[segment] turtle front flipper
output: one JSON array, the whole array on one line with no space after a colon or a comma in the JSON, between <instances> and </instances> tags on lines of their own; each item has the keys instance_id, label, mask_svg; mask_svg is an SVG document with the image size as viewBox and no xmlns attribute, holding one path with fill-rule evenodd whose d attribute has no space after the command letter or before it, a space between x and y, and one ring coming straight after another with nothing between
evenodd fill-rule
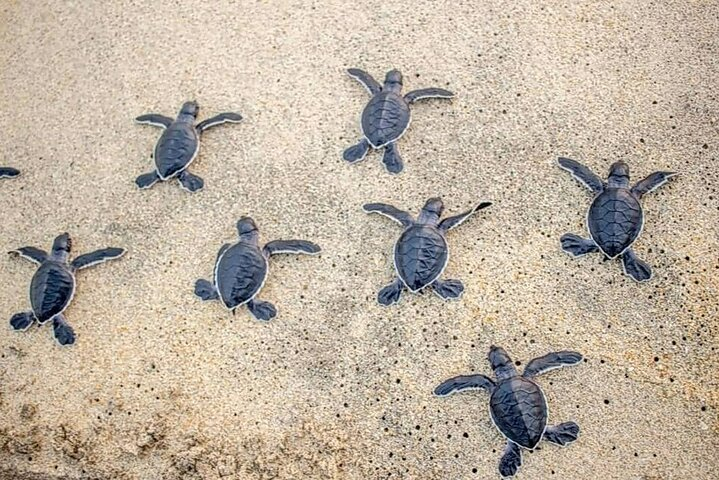
<instances>
[{"instance_id":1,"label":"turtle front flipper","mask_svg":"<svg viewBox=\"0 0 719 480\"><path fill-rule=\"evenodd\" d=\"M398 150L398 148L395 143L390 143L385 146L385 148L383 156L382 161L386 169L389 173L396 174L400 173L403 169L403 162Z\"/></svg>"},{"instance_id":2,"label":"turtle front flipper","mask_svg":"<svg viewBox=\"0 0 719 480\"><path fill-rule=\"evenodd\" d=\"M319 246L312 242L301 240L277 240L269 242L264 246L263 251L267 256L284 253L293 254L304 254L313 255L318 254L321 250Z\"/></svg>"},{"instance_id":3,"label":"turtle front flipper","mask_svg":"<svg viewBox=\"0 0 719 480\"><path fill-rule=\"evenodd\" d=\"M126 250L122 248L117 248L111 247L109 248L102 249L86 254L80 255L71 262L71 267L75 270L79 270L93 266L111 260L121 257L126 253Z\"/></svg>"},{"instance_id":4,"label":"turtle front flipper","mask_svg":"<svg viewBox=\"0 0 719 480\"><path fill-rule=\"evenodd\" d=\"M204 301L215 300L219 299L219 294L216 288L213 284L208 281L204 279L198 279L196 282L194 291L195 295L202 299Z\"/></svg>"},{"instance_id":5,"label":"turtle front flipper","mask_svg":"<svg viewBox=\"0 0 719 480\"><path fill-rule=\"evenodd\" d=\"M460 225L470 217L477 212L492 205L492 202L482 202L473 209L455 216L449 217L443 220L439 223L438 227L441 231L446 232Z\"/></svg>"},{"instance_id":6,"label":"turtle front flipper","mask_svg":"<svg viewBox=\"0 0 719 480\"><path fill-rule=\"evenodd\" d=\"M161 179L155 170L149 173L143 174L137 177L135 181L136 185L141 189L146 189L151 187Z\"/></svg>"},{"instance_id":7,"label":"turtle front flipper","mask_svg":"<svg viewBox=\"0 0 719 480\"><path fill-rule=\"evenodd\" d=\"M572 174L572 176L588 188L595 193L599 193L603 191L605 187L603 180L595 174L587 167L574 160L560 157L558 160L559 165L562 169L566 170Z\"/></svg>"},{"instance_id":8,"label":"turtle front flipper","mask_svg":"<svg viewBox=\"0 0 719 480\"><path fill-rule=\"evenodd\" d=\"M566 233L560 239L562 250L574 257L577 257L598 251L599 249L596 243L591 239L586 239L574 234Z\"/></svg>"},{"instance_id":9,"label":"turtle front flipper","mask_svg":"<svg viewBox=\"0 0 719 480\"><path fill-rule=\"evenodd\" d=\"M355 79L363 85L371 95L375 95L379 93L382 89L381 85L369 74L361 69L352 68L347 70L349 76Z\"/></svg>"},{"instance_id":10,"label":"turtle front flipper","mask_svg":"<svg viewBox=\"0 0 719 480\"><path fill-rule=\"evenodd\" d=\"M274 318L277 314L277 310L275 306L269 302L257 300L249 300L247 304L248 309L255 319L262 321L269 321Z\"/></svg>"},{"instance_id":11,"label":"turtle front flipper","mask_svg":"<svg viewBox=\"0 0 719 480\"><path fill-rule=\"evenodd\" d=\"M243 118L240 114L232 112L225 112L205 120L196 125L196 130L201 133L210 128L226 123L237 123L241 122Z\"/></svg>"},{"instance_id":12,"label":"turtle front flipper","mask_svg":"<svg viewBox=\"0 0 719 480\"><path fill-rule=\"evenodd\" d=\"M157 114L146 114L144 115L138 116L135 120L136 123L154 126L162 128L167 128L173 123L173 119L163 115Z\"/></svg>"},{"instance_id":13,"label":"turtle front flipper","mask_svg":"<svg viewBox=\"0 0 719 480\"><path fill-rule=\"evenodd\" d=\"M450 99L454 97L454 93L444 89L438 88L426 88L412 91L406 94L404 98L409 103L413 103L417 101L422 99L433 98L439 98Z\"/></svg>"},{"instance_id":14,"label":"turtle front flipper","mask_svg":"<svg viewBox=\"0 0 719 480\"><path fill-rule=\"evenodd\" d=\"M441 298L446 300L459 298L464 291L464 284L459 280L436 280L431 286L436 294Z\"/></svg>"},{"instance_id":15,"label":"turtle front flipper","mask_svg":"<svg viewBox=\"0 0 719 480\"><path fill-rule=\"evenodd\" d=\"M7 253L13 255L17 255L34 263L38 264L42 264L48 258L48 254L44 251L35 247L22 247Z\"/></svg>"},{"instance_id":16,"label":"turtle front flipper","mask_svg":"<svg viewBox=\"0 0 719 480\"><path fill-rule=\"evenodd\" d=\"M363 206L363 210L367 213L377 213L387 217L401 224L402 226L407 227L414 223L413 217L407 212L400 210L393 206L382 203L369 203L364 205Z\"/></svg>"},{"instance_id":17,"label":"turtle front flipper","mask_svg":"<svg viewBox=\"0 0 719 480\"><path fill-rule=\"evenodd\" d=\"M513 442L508 441L502 457L499 464L499 474L504 478L515 476L522 464L521 450L519 446Z\"/></svg>"},{"instance_id":18,"label":"turtle front flipper","mask_svg":"<svg viewBox=\"0 0 719 480\"><path fill-rule=\"evenodd\" d=\"M652 192L667 182L669 179L677 174L676 172L660 171L651 174L640 181L631 188L631 192L640 198L645 194Z\"/></svg>"},{"instance_id":19,"label":"turtle front flipper","mask_svg":"<svg viewBox=\"0 0 719 480\"><path fill-rule=\"evenodd\" d=\"M34 323L35 319L33 312L24 312L20 313L17 313L10 318L10 324L13 329L17 331L25 331Z\"/></svg>"},{"instance_id":20,"label":"turtle front flipper","mask_svg":"<svg viewBox=\"0 0 719 480\"><path fill-rule=\"evenodd\" d=\"M0 178L12 178L20 175L20 171L14 168L8 167L0 167Z\"/></svg>"},{"instance_id":21,"label":"turtle front flipper","mask_svg":"<svg viewBox=\"0 0 719 480\"><path fill-rule=\"evenodd\" d=\"M53 334L55 339L59 345L64 346L75 344L75 334L73 329L67 322L63 314L58 314L53 319Z\"/></svg>"},{"instance_id":22,"label":"turtle front flipper","mask_svg":"<svg viewBox=\"0 0 719 480\"><path fill-rule=\"evenodd\" d=\"M198 191L202 189L204 185L204 181L198 176L192 174L184 170L178 176L178 180L182 188L188 191L193 193Z\"/></svg>"},{"instance_id":23,"label":"turtle front flipper","mask_svg":"<svg viewBox=\"0 0 719 480\"><path fill-rule=\"evenodd\" d=\"M443 382L435 388L434 393L435 396L443 397L462 392L467 391L484 390L490 392L494 389L495 385L494 381L482 374L476 374L472 375L462 375L451 378Z\"/></svg>"},{"instance_id":24,"label":"turtle front flipper","mask_svg":"<svg viewBox=\"0 0 719 480\"><path fill-rule=\"evenodd\" d=\"M400 298L404 285L398 277L394 282L387 286L382 289L378 294L378 303L384 306L389 306L394 304L398 302Z\"/></svg>"},{"instance_id":25,"label":"turtle front flipper","mask_svg":"<svg viewBox=\"0 0 719 480\"><path fill-rule=\"evenodd\" d=\"M536 376L561 367L574 365L580 362L584 358L580 353L572 351L560 351L550 353L532 360L527 365L522 375L527 378Z\"/></svg>"},{"instance_id":26,"label":"turtle front flipper","mask_svg":"<svg viewBox=\"0 0 719 480\"><path fill-rule=\"evenodd\" d=\"M565 446L577 440L579 435L580 429L576 423L570 421L554 426L548 426L544 433L544 440L561 446Z\"/></svg>"},{"instance_id":27,"label":"turtle front flipper","mask_svg":"<svg viewBox=\"0 0 719 480\"><path fill-rule=\"evenodd\" d=\"M652 276L652 271L650 266L645 262L639 259L631 249L627 249L622 255L623 272L637 282L644 282L650 280Z\"/></svg>"},{"instance_id":28,"label":"turtle front flipper","mask_svg":"<svg viewBox=\"0 0 719 480\"><path fill-rule=\"evenodd\" d=\"M343 153L343 159L350 163L355 163L360 161L364 159L368 152L371 146L367 139L363 138L360 142L355 145L348 147Z\"/></svg>"}]
</instances>

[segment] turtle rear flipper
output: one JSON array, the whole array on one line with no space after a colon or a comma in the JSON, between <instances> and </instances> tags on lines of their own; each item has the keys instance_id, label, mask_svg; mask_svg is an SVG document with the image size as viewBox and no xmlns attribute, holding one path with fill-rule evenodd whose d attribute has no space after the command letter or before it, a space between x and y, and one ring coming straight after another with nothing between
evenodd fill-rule
<instances>
[{"instance_id":1,"label":"turtle rear flipper","mask_svg":"<svg viewBox=\"0 0 719 480\"><path fill-rule=\"evenodd\" d=\"M597 251L598 247L594 241L590 239L586 239L574 234L566 233L560 239L562 250L574 257L582 256Z\"/></svg>"},{"instance_id":2,"label":"turtle rear flipper","mask_svg":"<svg viewBox=\"0 0 719 480\"><path fill-rule=\"evenodd\" d=\"M370 148L370 144L364 137L358 144L348 147L343 153L343 159L348 162L353 163L358 162L365 158Z\"/></svg>"},{"instance_id":3,"label":"turtle rear flipper","mask_svg":"<svg viewBox=\"0 0 719 480\"><path fill-rule=\"evenodd\" d=\"M398 302L400 298L403 289L403 285L400 279L396 279L393 283L383 288L378 294L378 303L384 306L389 306Z\"/></svg>"},{"instance_id":4,"label":"turtle rear flipper","mask_svg":"<svg viewBox=\"0 0 719 480\"><path fill-rule=\"evenodd\" d=\"M208 281L204 279L200 279L196 281L194 292L196 295L204 301L215 300L219 298L219 295L216 288Z\"/></svg>"},{"instance_id":5,"label":"turtle rear flipper","mask_svg":"<svg viewBox=\"0 0 719 480\"><path fill-rule=\"evenodd\" d=\"M62 314L59 314L53 318L53 334L56 341L62 346L71 345L75 343L75 334L73 329L67 322L65 318Z\"/></svg>"},{"instance_id":6,"label":"turtle rear flipper","mask_svg":"<svg viewBox=\"0 0 719 480\"><path fill-rule=\"evenodd\" d=\"M204 181L198 176L192 174L186 171L182 171L178 176L178 180L182 188L191 192L196 192L202 189L204 185Z\"/></svg>"},{"instance_id":7,"label":"turtle rear flipper","mask_svg":"<svg viewBox=\"0 0 719 480\"><path fill-rule=\"evenodd\" d=\"M545 431L544 436L545 440L561 446L565 446L572 442L576 441L578 439L580 428L575 422L567 422L554 426L548 426Z\"/></svg>"},{"instance_id":8,"label":"turtle rear flipper","mask_svg":"<svg viewBox=\"0 0 719 480\"><path fill-rule=\"evenodd\" d=\"M160 180L158 173L154 171L149 173L143 174L137 177L135 181L136 185L141 189L146 189L152 186Z\"/></svg>"},{"instance_id":9,"label":"turtle rear flipper","mask_svg":"<svg viewBox=\"0 0 719 480\"><path fill-rule=\"evenodd\" d=\"M390 143L385 146L385 150L383 156L382 161L387 171L393 174L399 174L403 169L403 162L397 147L395 143Z\"/></svg>"},{"instance_id":10,"label":"turtle rear flipper","mask_svg":"<svg viewBox=\"0 0 719 480\"><path fill-rule=\"evenodd\" d=\"M20 171L14 168L8 167L0 167L0 178L11 178L20 175Z\"/></svg>"},{"instance_id":11,"label":"turtle rear flipper","mask_svg":"<svg viewBox=\"0 0 719 480\"><path fill-rule=\"evenodd\" d=\"M263 321L269 321L277 315L277 311L275 306L269 302L257 300L250 300L247 304L248 309L253 316L258 320Z\"/></svg>"},{"instance_id":12,"label":"turtle rear flipper","mask_svg":"<svg viewBox=\"0 0 719 480\"><path fill-rule=\"evenodd\" d=\"M28 329L35 321L35 315L31 312L23 312L21 313L17 313L10 318L10 324L14 330L19 331L24 331Z\"/></svg>"},{"instance_id":13,"label":"turtle rear flipper","mask_svg":"<svg viewBox=\"0 0 719 480\"><path fill-rule=\"evenodd\" d=\"M456 299L460 297L464 291L464 287L463 283L459 280L436 280L432 285L434 292L440 297L444 299Z\"/></svg>"},{"instance_id":14,"label":"turtle rear flipper","mask_svg":"<svg viewBox=\"0 0 719 480\"><path fill-rule=\"evenodd\" d=\"M652 271L650 266L645 262L639 259L631 249L627 249L622 256L622 261L625 274L629 276L634 280L638 282L642 282L650 280L652 276Z\"/></svg>"},{"instance_id":15,"label":"turtle rear flipper","mask_svg":"<svg viewBox=\"0 0 719 480\"><path fill-rule=\"evenodd\" d=\"M520 447L516 444L514 442L508 441L502 457L499 464L499 474L504 478L515 476L522 464L521 451Z\"/></svg>"}]
</instances>

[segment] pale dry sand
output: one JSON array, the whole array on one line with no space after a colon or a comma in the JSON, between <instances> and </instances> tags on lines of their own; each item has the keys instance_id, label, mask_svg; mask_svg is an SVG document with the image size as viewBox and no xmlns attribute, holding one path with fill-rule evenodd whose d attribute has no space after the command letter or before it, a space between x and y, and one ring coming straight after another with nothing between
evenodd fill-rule
<instances>
[{"instance_id":1,"label":"pale dry sand","mask_svg":"<svg viewBox=\"0 0 719 480\"><path fill-rule=\"evenodd\" d=\"M549 399L551 423L573 419L583 427L580 440L564 450L548 444L526 457L519 479L716 479L718 438L717 339L719 225L717 161L719 50L717 1L518 2L138 2L4 2L0 9L1 164L22 168L21 178L1 182L0 250L33 244L47 249L57 233L70 231L78 254L108 245L127 247L127 257L79 274L79 291L66 316L79 334L76 346L64 350L53 343L49 327L0 334L0 477L16 479L494 479L504 442L488 418L486 393L436 399L430 394L435 384L459 372L489 372L485 352L495 342L523 363L552 349L578 349L588 361L539 378ZM655 279L641 286L623 276L620 265L593 255L574 261L559 250L558 237L568 231L582 234L590 194L554 164L558 155L572 156L604 174L616 158L629 161L635 181L657 169L677 169L683 175L645 199L646 229L635 250L654 267ZM415 212L432 195L442 195L451 215L486 199L495 205L450 234L452 257L446 274L467 283L463 300L447 304L431 294L404 297L397 307L379 308L374 296L392 278L391 249L400 229L390 221L360 211L366 201L385 201ZM232 317L218 303L202 304L192 293L194 279L210 277L217 248L235 237L234 223L245 213L257 219L264 240L294 237L313 239L325 247L321 257L277 257L262 295L281 311L270 325L258 324L243 309ZM399 178L385 173L376 153L354 167L341 161L341 151L359 137L358 116L368 97L363 88L344 74L347 67L361 67L380 78L392 67L404 71L406 90L440 85L458 93L454 102L430 101L415 106L412 127L399 145L407 167ZM202 104L201 119L229 109L243 113L245 122L208 131L194 173L206 179L206 190L194 196L167 182L140 193L132 180L152 167L148 156L160 131L132 124L134 116L151 111L174 115L183 101L195 98ZM0 262L2 317L28 308L26 291L34 266L7 257Z\"/></svg>"}]
</instances>

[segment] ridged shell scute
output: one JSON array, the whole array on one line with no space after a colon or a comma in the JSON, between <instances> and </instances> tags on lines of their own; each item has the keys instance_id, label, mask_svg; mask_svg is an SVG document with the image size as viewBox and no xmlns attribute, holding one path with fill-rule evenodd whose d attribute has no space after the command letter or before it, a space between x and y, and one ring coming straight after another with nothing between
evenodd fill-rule
<instances>
[{"instance_id":1,"label":"ridged shell scute","mask_svg":"<svg viewBox=\"0 0 719 480\"><path fill-rule=\"evenodd\" d=\"M246 243L237 243L229 248L221 257L216 268L216 276L217 288L223 302L227 308L234 308L248 301L258 292L264 281L267 273L267 262L260 249L253 245Z\"/></svg>"},{"instance_id":2,"label":"ridged shell scute","mask_svg":"<svg viewBox=\"0 0 719 480\"><path fill-rule=\"evenodd\" d=\"M157 144L154 153L156 166L159 173L163 178L170 178L186 168L193 158L198 147L199 142L199 138L195 128L192 124L181 122L176 122L164 131Z\"/></svg>"},{"instance_id":3,"label":"ridged shell scute","mask_svg":"<svg viewBox=\"0 0 719 480\"><path fill-rule=\"evenodd\" d=\"M75 280L73 275L64 264L56 262L49 261L42 264L38 269L32 278L30 288L30 298L32 309L39 322L44 322L49 320L58 314L64 311L72 297L75 286Z\"/></svg>"},{"instance_id":4,"label":"ridged shell scute","mask_svg":"<svg viewBox=\"0 0 719 480\"><path fill-rule=\"evenodd\" d=\"M402 280L413 291L419 290L435 280L445 267L448 259L448 247L445 239L435 227L427 225L416 225L405 230L398 240L395 246L395 265Z\"/></svg>"},{"instance_id":5,"label":"ridged shell scute","mask_svg":"<svg viewBox=\"0 0 719 480\"><path fill-rule=\"evenodd\" d=\"M627 189L607 189L597 196L590 207L588 218L588 225L592 238L606 255L613 258L620 254L636 240L642 227L643 215L641 205L634 195Z\"/></svg>"},{"instance_id":6,"label":"ridged shell scute","mask_svg":"<svg viewBox=\"0 0 719 480\"><path fill-rule=\"evenodd\" d=\"M495 424L505 436L522 447L533 449L541 439L547 423L547 405L539 386L530 380L517 376L499 383L493 392L490 401L490 411Z\"/></svg>"},{"instance_id":7,"label":"ridged shell scute","mask_svg":"<svg viewBox=\"0 0 719 480\"><path fill-rule=\"evenodd\" d=\"M373 146L378 147L393 141L399 138L408 126L410 119L410 112L409 107L404 98L397 94L392 92L384 92L376 95L372 98L363 111L361 124L363 132L365 136Z\"/></svg>"}]
</instances>

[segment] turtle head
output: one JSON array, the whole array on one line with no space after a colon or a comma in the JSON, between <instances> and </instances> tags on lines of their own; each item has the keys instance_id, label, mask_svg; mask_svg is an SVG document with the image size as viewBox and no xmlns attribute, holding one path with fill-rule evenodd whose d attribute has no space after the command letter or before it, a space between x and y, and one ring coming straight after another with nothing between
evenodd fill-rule
<instances>
[{"instance_id":1,"label":"turtle head","mask_svg":"<svg viewBox=\"0 0 719 480\"><path fill-rule=\"evenodd\" d=\"M179 113L178 117L190 117L194 121L197 117L199 113L199 107L196 101L188 101L183 104Z\"/></svg>"},{"instance_id":2,"label":"turtle head","mask_svg":"<svg viewBox=\"0 0 719 480\"><path fill-rule=\"evenodd\" d=\"M52 255L53 259L59 260L66 261L71 251L72 247L72 241L68 233L63 233L55 238L52 248Z\"/></svg>"},{"instance_id":3,"label":"turtle head","mask_svg":"<svg viewBox=\"0 0 719 480\"><path fill-rule=\"evenodd\" d=\"M629 167L625 162L620 160L614 163L610 168L608 180L608 186L616 188L628 188L630 180Z\"/></svg>"},{"instance_id":4,"label":"turtle head","mask_svg":"<svg viewBox=\"0 0 719 480\"><path fill-rule=\"evenodd\" d=\"M497 379L501 381L501 380L515 376L517 374L513 362L505 350L500 347L492 345L488 355L488 359Z\"/></svg>"},{"instance_id":5,"label":"turtle head","mask_svg":"<svg viewBox=\"0 0 719 480\"><path fill-rule=\"evenodd\" d=\"M427 223L435 225L438 224L440 218L441 218L444 208L441 198L436 197L428 199L423 208L418 219L420 223Z\"/></svg>"},{"instance_id":6,"label":"turtle head","mask_svg":"<svg viewBox=\"0 0 719 480\"><path fill-rule=\"evenodd\" d=\"M387 72L384 83L384 89L398 93L402 90L402 80L403 78L401 72L395 69L394 69Z\"/></svg>"},{"instance_id":7,"label":"turtle head","mask_svg":"<svg viewBox=\"0 0 719 480\"><path fill-rule=\"evenodd\" d=\"M247 242L256 244L259 237L259 233L256 225L252 218L248 217L242 217L237 223L238 234L241 240Z\"/></svg>"}]
</instances>

